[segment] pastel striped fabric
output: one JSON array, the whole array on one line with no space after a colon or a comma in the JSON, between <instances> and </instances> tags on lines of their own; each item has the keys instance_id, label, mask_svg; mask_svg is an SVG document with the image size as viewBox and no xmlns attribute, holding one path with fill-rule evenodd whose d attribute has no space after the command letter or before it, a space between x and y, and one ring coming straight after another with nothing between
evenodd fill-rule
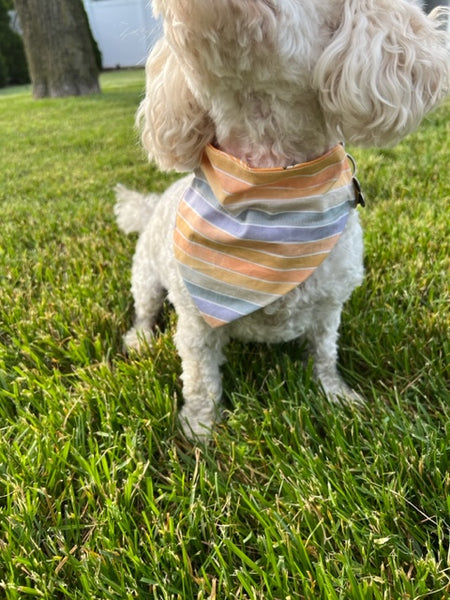
<instances>
[{"instance_id":1,"label":"pastel striped fabric","mask_svg":"<svg viewBox=\"0 0 450 600\"><path fill-rule=\"evenodd\" d=\"M174 235L175 256L185 284L199 310L209 325L216 328L268 305L304 282L326 258L343 232L350 212L356 206L351 167L344 148L340 144L318 159L288 168L255 169L210 145L205 150L201 166L179 204Z\"/></svg>"}]
</instances>

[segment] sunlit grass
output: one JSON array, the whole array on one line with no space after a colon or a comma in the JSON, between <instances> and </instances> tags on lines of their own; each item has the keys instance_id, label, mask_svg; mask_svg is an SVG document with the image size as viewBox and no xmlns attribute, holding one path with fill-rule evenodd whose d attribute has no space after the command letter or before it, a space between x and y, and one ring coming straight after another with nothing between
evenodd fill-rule
<instances>
[{"instance_id":1,"label":"sunlit grass","mask_svg":"<svg viewBox=\"0 0 450 600\"><path fill-rule=\"evenodd\" d=\"M0 201L2 209L0 252L0 594L9 600L26 598L102 600L142 598L165 599L349 599L446 598L450 591L448 450L450 445L447 357L449 333L448 289L449 189L448 103L428 119L421 130L390 151L354 151L368 204L361 212L366 234L366 280L347 305L341 332L341 365L346 379L368 399L367 407L359 411L329 406L313 383L310 368L303 367L295 344L277 347L230 344L224 376L227 419L218 429L211 444L195 449L177 431L175 411L180 398L179 363L171 338L173 315L167 310L167 327L150 355L129 359L122 354L121 336L131 324L130 266L135 241L119 233L113 219L113 186L118 182L144 190L162 190L171 180L147 164L133 129L134 114L143 91L142 71L105 74L100 96L59 100L32 100L26 88L0 94Z\"/></svg>"}]
</instances>

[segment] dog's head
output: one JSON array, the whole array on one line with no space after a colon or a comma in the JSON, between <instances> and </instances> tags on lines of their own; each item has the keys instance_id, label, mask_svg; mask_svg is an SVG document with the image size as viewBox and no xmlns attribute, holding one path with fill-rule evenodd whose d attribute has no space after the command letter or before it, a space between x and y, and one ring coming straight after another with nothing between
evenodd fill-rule
<instances>
[{"instance_id":1,"label":"dog's head","mask_svg":"<svg viewBox=\"0 0 450 600\"><path fill-rule=\"evenodd\" d=\"M438 12L428 18L414 0L226 0L153 0L154 11L164 19L164 35L154 48L147 63L147 92L138 114L143 126L143 143L151 158L163 169L189 170L198 166L205 145L214 139L220 122L234 115L218 114L224 105L214 101L225 80L230 87L245 88L246 96L268 95L265 85L272 75L277 84L270 91L273 107L305 93L313 100L315 118L319 114L332 140L337 139L363 145L387 145L395 143L417 127L424 116L448 91L450 54L448 36L440 26ZM275 118L274 111L261 110L261 119ZM276 124L283 138L282 124Z\"/></svg>"}]
</instances>

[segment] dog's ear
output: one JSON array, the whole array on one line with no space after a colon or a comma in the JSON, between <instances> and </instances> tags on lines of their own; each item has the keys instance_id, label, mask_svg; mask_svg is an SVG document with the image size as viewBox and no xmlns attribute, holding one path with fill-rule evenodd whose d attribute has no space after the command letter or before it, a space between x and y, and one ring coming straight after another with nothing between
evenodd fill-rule
<instances>
[{"instance_id":1,"label":"dog's ear","mask_svg":"<svg viewBox=\"0 0 450 600\"><path fill-rule=\"evenodd\" d=\"M440 27L438 11L427 17L418 6L406 0L351 0L344 2L340 22L329 45L325 48L316 65L313 78L327 121L344 140L363 145L386 145L395 143L418 126L423 117L448 92L450 59L448 35Z\"/></svg>"},{"instance_id":2,"label":"dog's ear","mask_svg":"<svg viewBox=\"0 0 450 600\"><path fill-rule=\"evenodd\" d=\"M153 161L163 170L190 171L198 166L205 146L211 141L214 135L213 125L206 112L199 104L190 90L178 61L164 37L156 44L147 61L146 68L146 95L139 108L137 115L137 123L141 130L143 147L148 151L149 160Z\"/></svg>"}]
</instances>

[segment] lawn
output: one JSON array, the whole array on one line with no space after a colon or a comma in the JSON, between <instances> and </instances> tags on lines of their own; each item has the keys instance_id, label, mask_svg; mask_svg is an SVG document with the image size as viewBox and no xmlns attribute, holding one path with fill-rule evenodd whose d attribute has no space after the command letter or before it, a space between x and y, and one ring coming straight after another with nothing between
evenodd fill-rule
<instances>
[{"instance_id":1,"label":"lawn","mask_svg":"<svg viewBox=\"0 0 450 600\"><path fill-rule=\"evenodd\" d=\"M330 406L312 380L310 367L302 366L295 343L276 347L230 344L224 377L227 418L208 445L192 446L178 431L174 412L180 400L179 362L172 340L174 316L167 306L164 331L149 355L127 358L120 339L132 322L132 302L129 286L131 259L135 242L118 231L113 218L114 186L118 181L141 190L163 190L172 178L148 165L133 129L134 114L142 93L143 77L141 70L104 74L101 96L33 101L26 87L0 93L0 201L2 209L0 249L0 596L10 600L31 598L84 600L143 599L171 600L418 599L442 600L450 594L449 390L446 358L449 354L449 132L450 102L428 117L422 128L393 150L354 150L368 207L361 210L366 242L366 280L347 304L341 331L341 367L344 377L366 397L368 406L359 410Z\"/></svg>"}]
</instances>

